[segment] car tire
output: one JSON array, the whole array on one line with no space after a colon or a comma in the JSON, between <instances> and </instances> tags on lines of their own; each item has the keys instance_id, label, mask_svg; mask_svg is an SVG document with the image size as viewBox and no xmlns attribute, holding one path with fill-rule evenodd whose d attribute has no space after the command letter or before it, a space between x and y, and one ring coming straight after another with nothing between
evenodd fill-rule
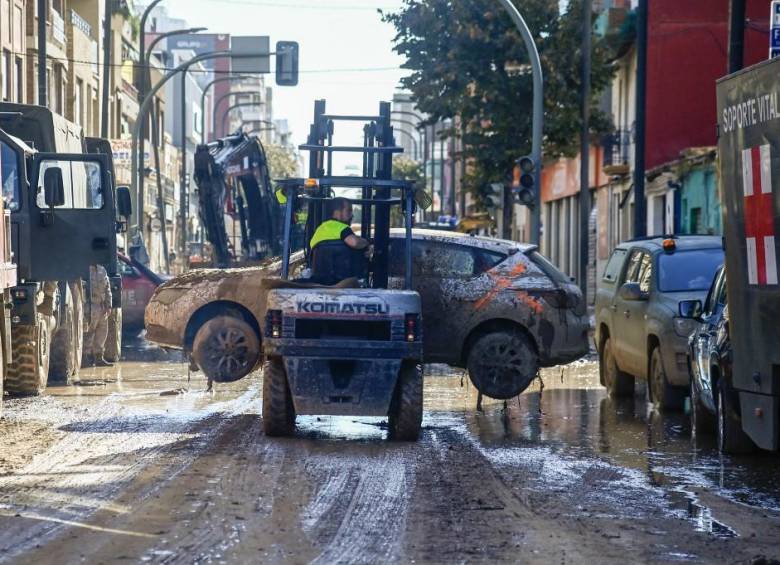
<instances>
[{"instance_id":1,"label":"car tire","mask_svg":"<svg viewBox=\"0 0 780 565\"><path fill-rule=\"evenodd\" d=\"M716 441L719 452L729 454L741 454L750 453L755 449L755 445L742 428L740 419L732 403L731 392L724 378L719 378L717 385L716 412Z\"/></svg>"},{"instance_id":2,"label":"car tire","mask_svg":"<svg viewBox=\"0 0 780 565\"><path fill-rule=\"evenodd\" d=\"M689 397L690 405L690 414L691 432L694 437L705 435L711 435L715 429L715 420L712 414L707 411L700 398L696 387L694 378L691 376Z\"/></svg>"},{"instance_id":3,"label":"car tire","mask_svg":"<svg viewBox=\"0 0 780 565\"><path fill-rule=\"evenodd\" d=\"M260 353L260 341L254 329L245 320L232 316L224 315L212 318L202 325L197 332L193 344L193 357L198 366L211 381L221 383L234 382L244 377L254 369L259 359Z\"/></svg>"},{"instance_id":4,"label":"car tire","mask_svg":"<svg viewBox=\"0 0 780 565\"><path fill-rule=\"evenodd\" d=\"M599 353L599 369L602 377L602 381L610 397L617 398L632 396L634 389L634 376L624 372L619 369L613 352L611 338L607 338Z\"/></svg>"},{"instance_id":5,"label":"car tire","mask_svg":"<svg viewBox=\"0 0 780 565\"><path fill-rule=\"evenodd\" d=\"M275 437L283 437L292 435L294 431L296 415L286 374L282 360L278 358L269 358L263 365L263 409L262 416L264 433L268 436Z\"/></svg>"},{"instance_id":6,"label":"car tire","mask_svg":"<svg viewBox=\"0 0 780 565\"><path fill-rule=\"evenodd\" d=\"M519 331L497 331L481 335L469 349L467 365L470 380L478 391L488 397L504 400L517 396L524 391L537 376L539 366L538 355L527 337Z\"/></svg>"},{"instance_id":7,"label":"car tire","mask_svg":"<svg viewBox=\"0 0 780 565\"><path fill-rule=\"evenodd\" d=\"M681 411L684 405L684 389L672 385L668 382L663 365L660 347L656 346L651 352L650 363L650 368L648 382L648 387L650 394L650 399L657 410L664 412Z\"/></svg>"},{"instance_id":8,"label":"car tire","mask_svg":"<svg viewBox=\"0 0 780 565\"><path fill-rule=\"evenodd\" d=\"M419 438L421 427L423 411L423 368L421 364L406 362L402 364L397 384L390 407L388 420L389 438L395 441L415 441Z\"/></svg>"}]
</instances>

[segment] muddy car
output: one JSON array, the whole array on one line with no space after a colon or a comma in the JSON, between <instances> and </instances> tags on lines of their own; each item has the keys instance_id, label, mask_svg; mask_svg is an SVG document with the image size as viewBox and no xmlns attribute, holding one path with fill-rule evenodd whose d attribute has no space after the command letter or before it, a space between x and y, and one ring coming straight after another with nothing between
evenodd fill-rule
<instances>
[{"instance_id":1,"label":"muddy car","mask_svg":"<svg viewBox=\"0 0 780 565\"><path fill-rule=\"evenodd\" d=\"M572 361L587 353L588 323L580 290L531 246L515 242L430 230L415 230L413 238L413 287L422 296L425 362L440 362L468 369L472 382L483 394L496 398L509 398L523 391L535 377L539 368ZM228 380L240 379L260 362L259 343L265 323L265 299L267 290L262 283L263 279L278 276L281 264L277 261L257 267L238 269L194 271L166 282L157 289L147 308L145 318L148 339L164 347L181 349L198 359L197 344L208 341L205 333L222 331L226 349L224 363L240 367ZM390 287L402 288L402 230L391 233ZM304 266L304 254L298 252L291 260L292 274ZM224 315L233 318L230 327L208 322Z\"/></svg>"}]
</instances>

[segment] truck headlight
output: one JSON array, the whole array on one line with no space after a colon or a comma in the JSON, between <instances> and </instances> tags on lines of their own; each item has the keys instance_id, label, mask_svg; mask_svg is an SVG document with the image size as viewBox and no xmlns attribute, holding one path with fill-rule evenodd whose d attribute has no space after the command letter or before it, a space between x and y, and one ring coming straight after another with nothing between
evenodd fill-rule
<instances>
[{"instance_id":1,"label":"truck headlight","mask_svg":"<svg viewBox=\"0 0 780 565\"><path fill-rule=\"evenodd\" d=\"M695 320L687 318L674 318L674 326L675 332L678 336L683 337L689 337L697 328L697 323Z\"/></svg>"}]
</instances>

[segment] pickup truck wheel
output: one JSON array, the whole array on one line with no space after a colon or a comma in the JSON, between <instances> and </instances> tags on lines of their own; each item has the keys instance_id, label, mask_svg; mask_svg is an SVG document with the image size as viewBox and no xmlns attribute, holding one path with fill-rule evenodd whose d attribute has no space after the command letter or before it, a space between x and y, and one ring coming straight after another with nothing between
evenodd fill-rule
<instances>
[{"instance_id":1,"label":"pickup truck wheel","mask_svg":"<svg viewBox=\"0 0 780 565\"><path fill-rule=\"evenodd\" d=\"M680 411L683 407L684 401L684 389L672 386L667 380L663 366L660 348L656 346L653 350L651 354L649 385L650 398L655 407L662 412Z\"/></svg>"},{"instance_id":2,"label":"pickup truck wheel","mask_svg":"<svg viewBox=\"0 0 780 565\"><path fill-rule=\"evenodd\" d=\"M263 366L263 411L262 415L264 432L268 436L277 437L290 436L294 433L296 415L282 359L272 358L266 360Z\"/></svg>"},{"instance_id":3,"label":"pickup truck wheel","mask_svg":"<svg viewBox=\"0 0 780 565\"><path fill-rule=\"evenodd\" d=\"M104 349L104 359L112 363L118 362L121 358L122 336L122 308L115 308L110 311L108 322L108 334Z\"/></svg>"},{"instance_id":4,"label":"pickup truck wheel","mask_svg":"<svg viewBox=\"0 0 780 565\"><path fill-rule=\"evenodd\" d=\"M599 354L599 369L603 378L603 383L610 397L616 398L629 396L633 395L634 385L634 377L624 372L619 369L613 352L611 339L607 338Z\"/></svg>"},{"instance_id":5,"label":"pickup truck wheel","mask_svg":"<svg viewBox=\"0 0 780 565\"><path fill-rule=\"evenodd\" d=\"M716 416L717 421L716 430L717 445L720 452L730 454L742 454L749 453L754 450L754 444L747 434L743 431L740 418L733 406L730 390L724 378L720 378L717 383Z\"/></svg>"},{"instance_id":6,"label":"pickup truck wheel","mask_svg":"<svg viewBox=\"0 0 780 565\"><path fill-rule=\"evenodd\" d=\"M50 317L38 313L36 325L22 326L12 328L12 360L8 367L5 384L5 388L9 393L19 395L38 395L44 391L47 384L49 368L50 338Z\"/></svg>"},{"instance_id":7,"label":"pickup truck wheel","mask_svg":"<svg viewBox=\"0 0 780 565\"><path fill-rule=\"evenodd\" d=\"M511 398L523 392L537 376L539 362L537 354L525 335L517 331L498 331L485 334L478 338L468 352L467 367L470 380L479 392L489 397L503 400Z\"/></svg>"},{"instance_id":8,"label":"pickup truck wheel","mask_svg":"<svg viewBox=\"0 0 780 565\"><path fill-rule=\"evenodd\" d=\"M397 441L416 441L420 434L423 410L423 369L421 364L407 362L402 364L397 385L390 405L388 426L389 430L389 439Z\"/></svg>"},{"instance_id":9,"label":"pickup truck wheel","mask_svg":"<svg viewBox=\"0 0 780 565\"><path fill-rule=\"evenodd\" d=\"M689 396L690 408L690 418L692 435L695 437L707 434L712 434L715 428L712 415L708 412L702 403L693 378L691 376L690 385L690 392Z\"/></svg>"},{"instance_id":10,"label":"pickup truck wheel","mask_svg":"<svg viewBox=\"0 0 780 565\"><path fill-rule=\"evenodd\" d=\"M237 381L251 372L257 364L260 353L260 345L258 336L252 327L245 321L236 317L223 315L212 318L202 325L196 334L193 345L193 358L207 378L215 382L223 383Z\"/></svg>"}]
</instances>

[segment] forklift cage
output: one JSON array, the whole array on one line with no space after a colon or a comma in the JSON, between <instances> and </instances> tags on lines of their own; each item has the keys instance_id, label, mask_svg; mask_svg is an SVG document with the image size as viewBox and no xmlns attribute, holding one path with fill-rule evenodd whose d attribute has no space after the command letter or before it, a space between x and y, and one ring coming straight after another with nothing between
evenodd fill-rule
<instances>
[{"instance_id":1,"label":"forklift cage","mask_svg":"<svg viewBox=\"0 0 780 565\"><path fill-rule=\"evenodd\" d=\"M415 188L413 182L392 179L392 156L404 151L403 147L396 146L391 123L391 103L381 102L379 116L333 115L325 114L325 100L317 100L315 104L315 113L307 143L299 146L300 150L309 151L309 177L288 179L277 181L286 196L281 278L287 280L289 276L293 214L299 201L308 204L305 251L308 263L310 256L309 241L313 232L324 220L324 205L332 199L332 188L362 188L361 198L347 198L351 203L361 206L361 237L371 239L372 218L375 226L374 256L369 267L372 288L388 288L390 206L401 205L404 213L405 235L405 290L412 289L412 229ZM333 146L334 121L364 121L364 146ZM333 176L332 171L332 156L334 152L361 153L363 158L363 176ZM400 196L393 196L393 190L400 191Z\"/></svg>"}]
</instances>

